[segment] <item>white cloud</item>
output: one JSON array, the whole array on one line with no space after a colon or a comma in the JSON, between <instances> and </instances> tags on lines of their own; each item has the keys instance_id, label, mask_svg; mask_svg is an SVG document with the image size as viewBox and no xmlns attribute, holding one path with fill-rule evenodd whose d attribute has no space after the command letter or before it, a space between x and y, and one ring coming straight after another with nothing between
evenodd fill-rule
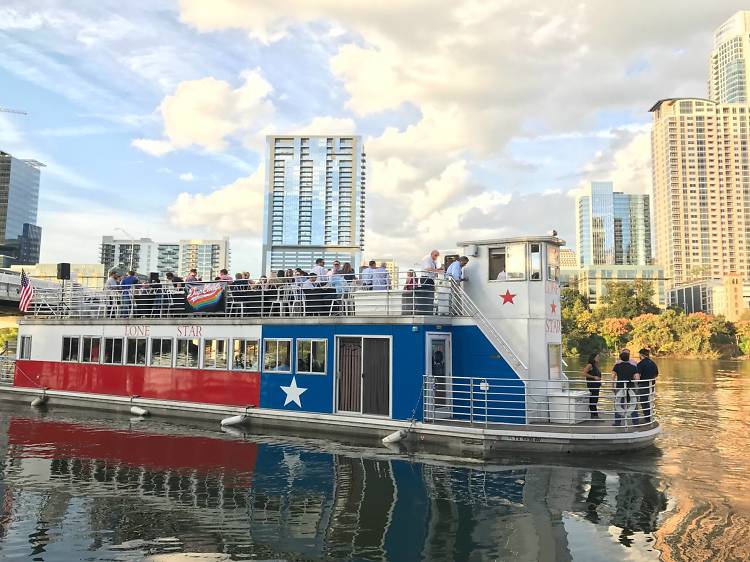
<instances>
[{"instance_id":1,"label":"white cloud","mask_svg":"<svg viewBox=\"0 0 750 562\"><path fill-rule=\"evenodd\" d=\"M182 173L177 177L182 181L187 182L191 182L195 180L195 175L191 172L185 172L187 173Z\"/></svg>"},{"instance_id":2,"label":"white cloud","mask_svg":"<svg viewBox=\"0 0 750 562\"><path fill-rule=\"evenodd\" d=\"M149 139L140 138L131 140L131 145L136 148L153 156L163 156L175 150L175 148L169 141L156 139Z\"/></svg>"},{"instance_id":3,"label":"white cloud","mask_svg":"<svg viewBox=\"0 0 750 562\"><path fill-rule=\"evenodd\" d=\"M220 152L226 150L229 139L253 134L268 125L275 109L268 97L273 89L257 69L241 73L243 81L241 86L234 88L228 82L211 77L181 82L172 94L165 97L159 107L163 122L165 139L137 139L132 145L154 155L162 155L173 149L182 149L195 146L210 152Z\"/></svg>"},{"instance_id":4,"label":"white cloud","mask_svg":"<svg viewBox=\"0 0 750 562\"><path fill-rule=\"evenodd\" d=\"M171 223L182 228L198 227L209 228L219 232L246 236L259 234L262 229L262 219L265 172L263 165L250 175L239 179L228 185L219 188L207 194L197 194L181 193L167 211Z\"/></svg>"}]
</instances>

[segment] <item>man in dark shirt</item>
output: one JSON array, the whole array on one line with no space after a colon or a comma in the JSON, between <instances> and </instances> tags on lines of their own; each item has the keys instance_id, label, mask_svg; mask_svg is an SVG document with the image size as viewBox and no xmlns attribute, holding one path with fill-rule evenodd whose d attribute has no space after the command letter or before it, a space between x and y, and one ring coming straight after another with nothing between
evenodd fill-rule
<instances>
[{"instance_id":1,"label":"man in dark shirt","mask_svg":"<svg viewBox=\"0 0 750 562\"><path fill-rule=\"evenodd\" d=\"M623 351L619 357L621 361L615 364L612 371L615 391L615 426L621 425L623 416L619 411L620 408L626 411L630 407L632 394L629 390L633 388L639 379L638 368L630 362L630 357L629 352ZM633 420L637 419L637 412L633 411L632 416ZM634 408L638 405L633 404ZM621 396L617 395L621 392Z\"/></svg>"},{"instance_id":2,"label":"man in dark shirt","mask_svg":"<svg viewBox=\"0 0 750 562\"><path fill-rule=\"evenodd\" d=\"M658 367L654 361L650 357L650 351L644 348L639 351L640 361L637 367L640 378L637 390L638 394L638 398L643 415L644 423L651 423L651 398L655 383L656 378L659 374Z\"/></svg>"}]
</instances>

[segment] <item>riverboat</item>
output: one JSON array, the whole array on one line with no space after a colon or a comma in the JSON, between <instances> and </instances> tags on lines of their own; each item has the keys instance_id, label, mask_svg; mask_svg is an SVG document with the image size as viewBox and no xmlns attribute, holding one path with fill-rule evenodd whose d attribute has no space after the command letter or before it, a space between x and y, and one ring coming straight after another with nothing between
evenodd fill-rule
<instances>
[{"instance_id":1,"label":"riverboat","mask_svg":"<svg viewBox=\"0 0 750 562\"><path fill-rule=\"evenodd\" d=\"M562 241L556 235L459 242L460 252L470 258L461 282L423 271L374 284L346 278L316 280L315 284L276 280L264 285L222 282L192 283L177 286L149 285L100 290L74 286L36 290L28 314L19 322L19 344L11 385L0 386L0 398L81 406L104 410L213 419L224 423L367 436L405 445L437 447L449 454L491 457L509 449L544 452L618 452L651 446L660 431L651 394L647 399L650 417L643 414L630 390L616 400L613 386L603 380L597 404L592 402L584 383L566 378L561 351L559 256ZM592 417L590 406L596 406L598 417Z\"/></svg>"}]
</instances>

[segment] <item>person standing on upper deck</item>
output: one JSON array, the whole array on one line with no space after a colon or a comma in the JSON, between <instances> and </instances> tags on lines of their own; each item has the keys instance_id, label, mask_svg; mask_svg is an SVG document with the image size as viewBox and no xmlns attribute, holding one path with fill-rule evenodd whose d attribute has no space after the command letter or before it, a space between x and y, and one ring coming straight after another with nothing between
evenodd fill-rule
<instances>
[{"instance_id":1,"label":"person standing on upper deck","mask_svg":"<svg viewBox=\"0 0 750 562\"><path fill-rule=\"evenodd\" d=\"M438 266L437 260L440 255L439 250L432 250L429 254L422 259L420 266L421 271L420 284L420 288L417 292L416 299L416 309L422 314L432 314L434 309L435 281L437 274L443 273L444 269Z\"/></svg>"},{"instance_id":2,"label":"person standing on upper deck","mask_svg":"<svg viewBox=\"0 0 750 562\"><path fill-rule=\"evenodd\" d=\"M133 287L139 283L139 279L136 275L135 271L131 270L121 283L122 289L122 296L125 315L131 315L132 313Z\"/></svg>"},{"instance_id":3,"label":"person standing on upper deck","mask_svg":"<svg viewBox=\"0 0 750 562\"><path fill-rule=\"evenodd\" d=\"M360 279L363 289L368 290L372 289L373 283L373 272L376 267L376 263L374 260L370 260L368 266L362 266L360 274Z\"/></svg>"},{"instance_id":4,"label":"person standing on upper deck","mask_svg":"<svg viewBox=\"0 0 750 562\"><path fill-rule=\"evenodd\" d=\"M328 281L328 271L325 266L325 262L323 258L319 258L315 260L315 264L310 272L311 276L313 273L317 279L317 286L323 286L327 285Z\"/></svg>"},{"instance_id":5,"label":"person standing on upper deck","mask_svg":"<svg viewBox=\"0 0 750 562\"><path fill-rule=\"evenodd\" d=\"M378 267L373 260L370 267L371 273L371 279L372 289L380 291L388 290L390 287L390 281L388 272L383 263Z\"/></svg>"},{"instance_id":6,"label":"person standing on upper deck","mask_svg":"<svg viewBox=\"0 0 750 562\"><path fill-rule=\"evenodd\" d=\"M448 276L458 283L464 282L464 274L463 269L468 263L469 259L465 256L462 256L458 259L453 261L446 271L446 275Z\"/></svg>"},{"instance_id":7,"label":"person standing on upper deck","mask_svg":"<svg viewBox=\"0 0 750 562\"><path fill-rule=\"evenodd\" d=\"M185 278L185 282L196 282L201 280L197 275L197 269L192 268L194 269L190 269L188 274Z\"/></svg>"}]
</instances>

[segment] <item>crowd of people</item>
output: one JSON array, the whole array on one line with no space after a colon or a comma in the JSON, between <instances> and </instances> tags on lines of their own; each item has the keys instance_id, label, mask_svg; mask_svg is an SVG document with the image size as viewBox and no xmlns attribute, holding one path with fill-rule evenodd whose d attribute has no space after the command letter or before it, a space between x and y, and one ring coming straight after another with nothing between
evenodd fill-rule
<instances>
[{"instance_id":1,"label":"crowd of people","mask_svg":"<svg viewBox=\"0 0 750 562\"><path fill-rule=\"evenodd\" d=\"M324 258L318 258L311 269L293 268L281 269L253 280L248 272L238 272L233 276L224 268L212 280L225 284L232 303L239 305L241 314L256 315L282 314L301 309L310 314L326 314L344 313L349 310L348 295L356 291L381 291L400 290L404 291L403 314L431 314L435 312L435 280L440 276L449 277L460 283L464 280L463 267L469 262L466 256L454 261L446 268L438 265L439 252L434 250L422 260L420 270L409 270L403 286L399 288L399 279L393 279L385 264L371 260L356 273L350 263L334 260L328 269ZM148 279L141 279L133 270L122 276L116 271L111 271L105 285L110 294L112 315L129 315L150 316L162 312L165 307L176 308L185 304L174 296L183 291L188 283L203 282L196 269L191 269L184 279L171 272L166 273L164 281L154 274Z\"/></svg>"},{"instance_id":2,"label":"crowd of people","mask_svg":"<svg viewBox=\"0 0 750 562\"><path fill-rule=\"evenodd\" d=\"M640 361L631 358L630 349L622 349L611 371L613 384L615 409L614 416L614 426L621 426L628 411L634 425L652 423L652 404L656 378L659 373L658 366L650 357L650 350L644 348L639 350ZM589 391L589 407L591 419L599 419L599 410L598 405L603 376L600 365L600 353L594 353L589 358L582 371Z\"/></svg>"}]
</instances>

